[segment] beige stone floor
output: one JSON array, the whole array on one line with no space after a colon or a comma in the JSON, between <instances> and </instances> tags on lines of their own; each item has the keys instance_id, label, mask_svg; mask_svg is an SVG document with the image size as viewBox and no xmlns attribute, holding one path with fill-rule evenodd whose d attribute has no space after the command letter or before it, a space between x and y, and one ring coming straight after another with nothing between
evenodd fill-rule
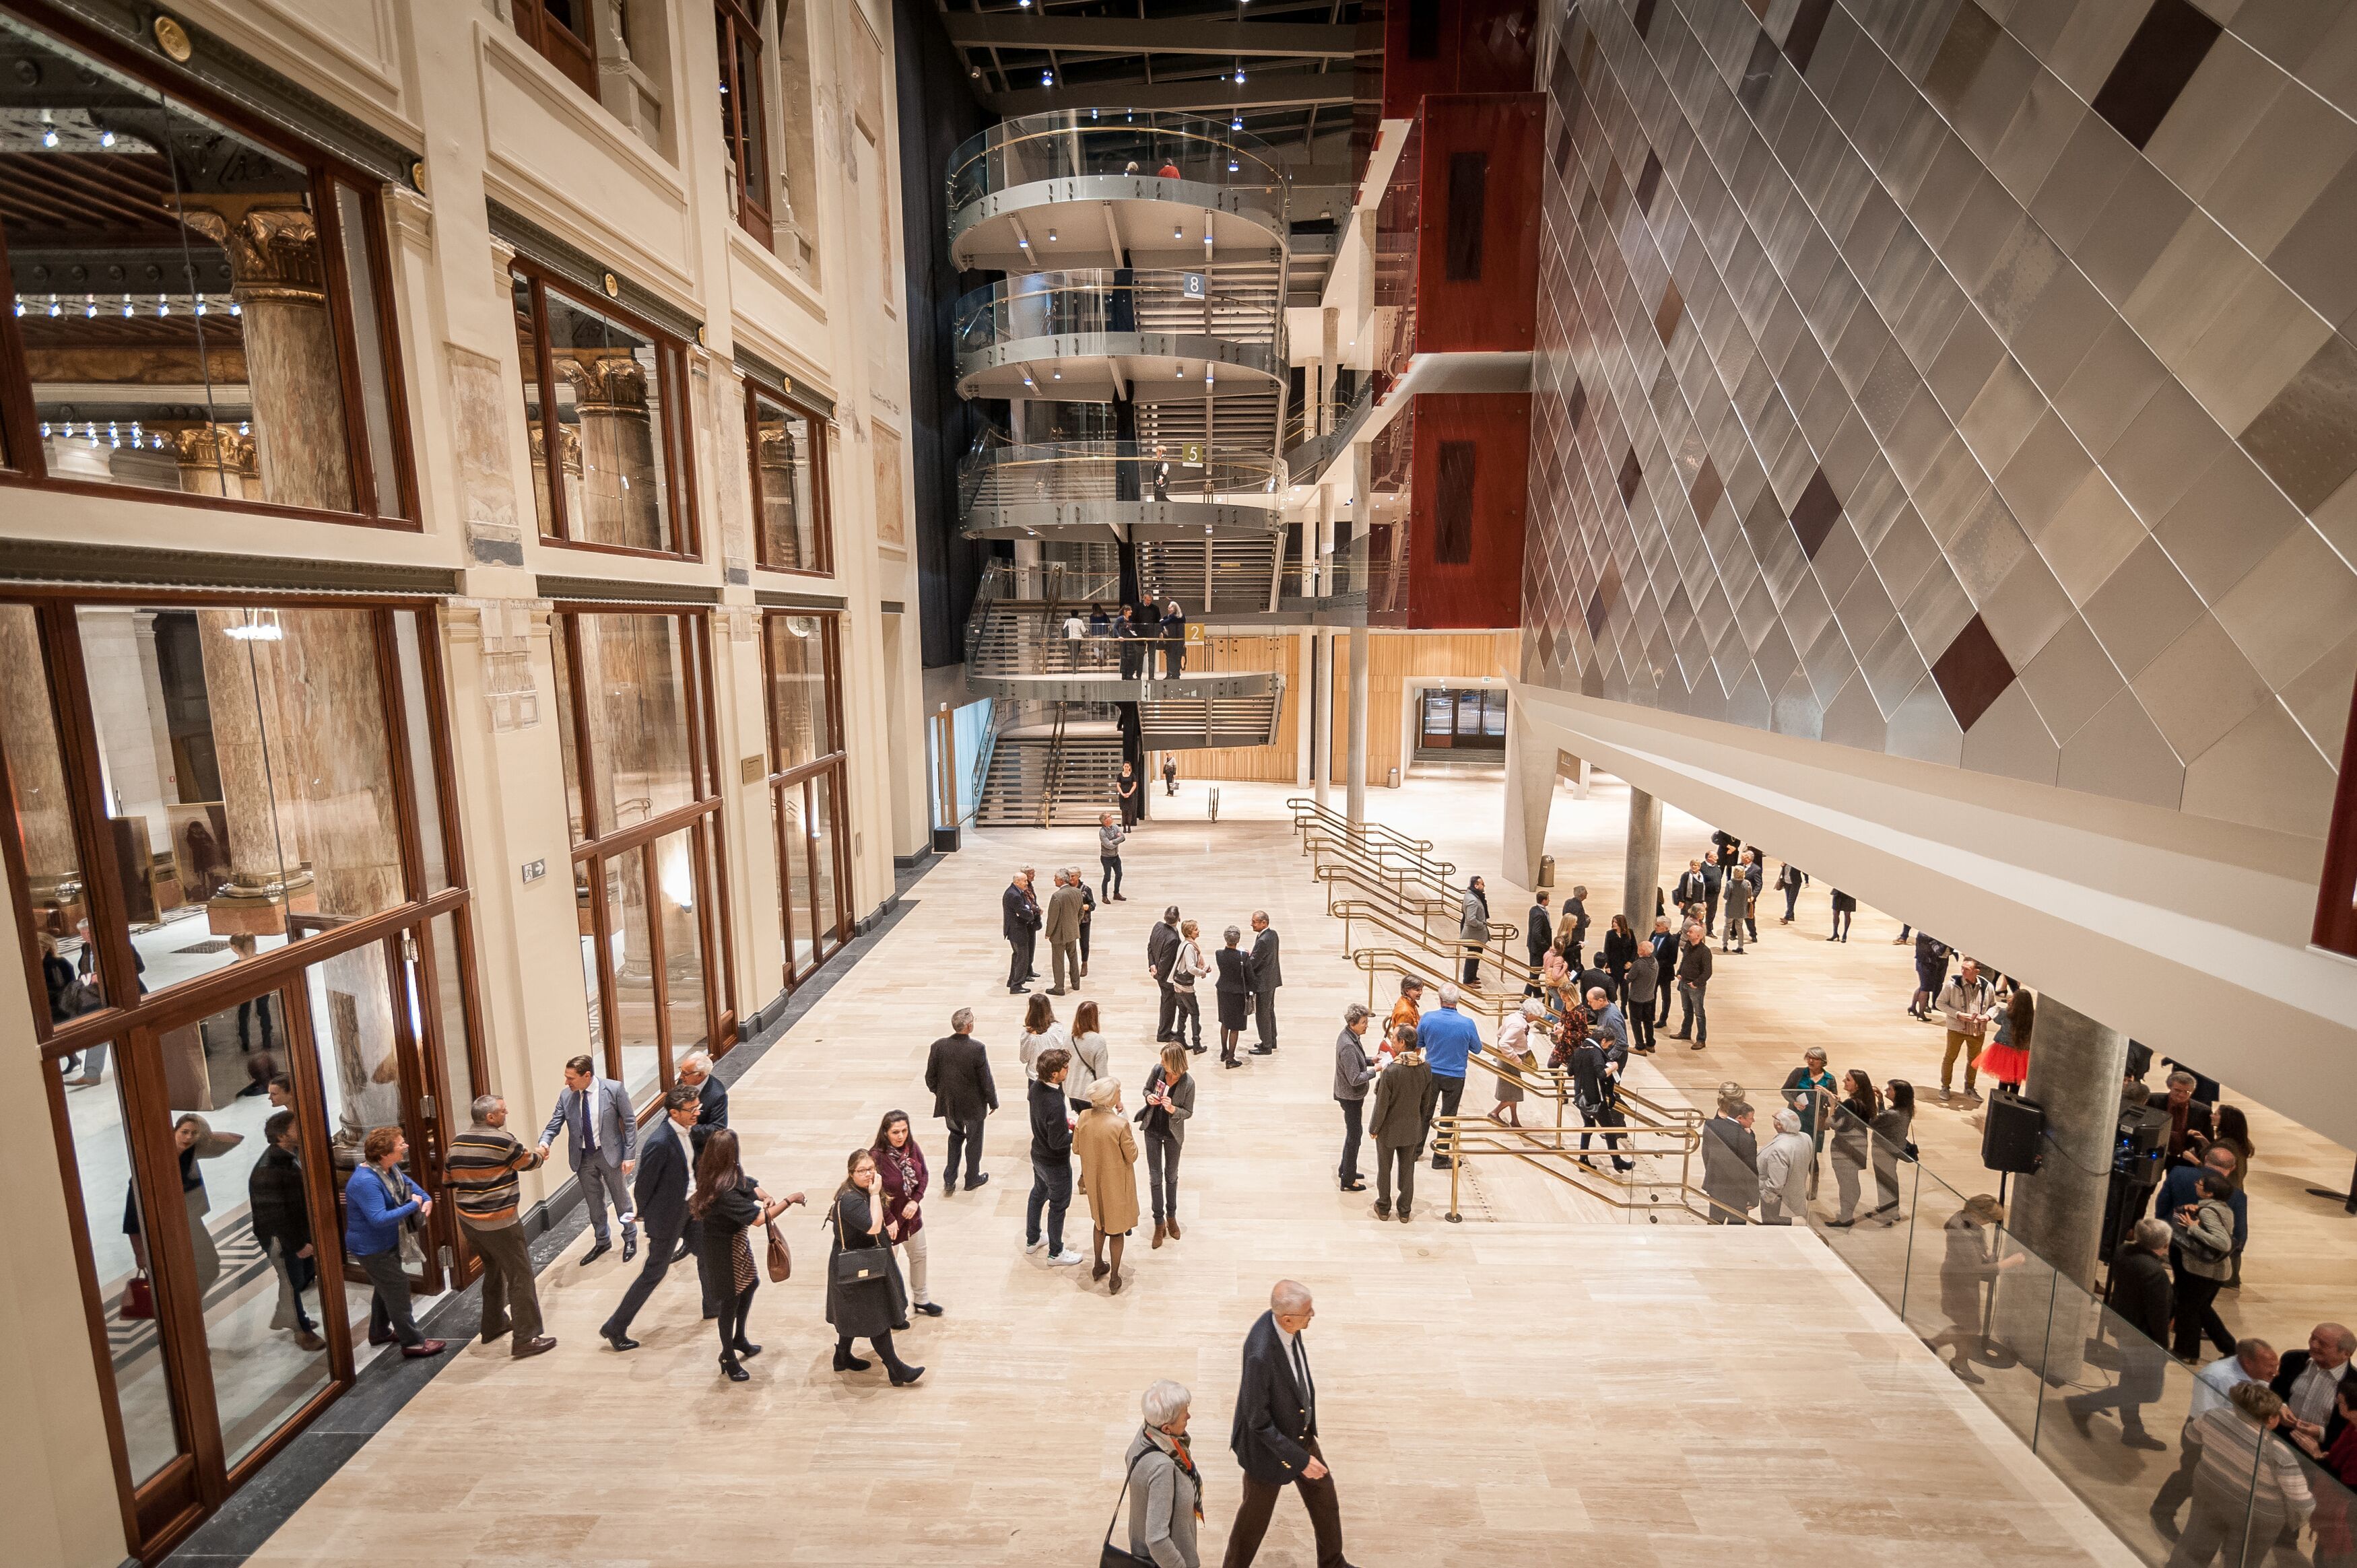
<instances>
[{"instance_id":1,"label":"beige stone floor","mask_svg":"<svg viewBox=\"0 0 2357 1568\"><path fill-rule=\"evenodd\" d=\"M760 1291L752 1332L769 1347L742 1387L720 1379L689 1277L670 1281L633 1329L644 1348L616 1358L593 1335L630 1275L617 1254L578 1268L585 1238L541 1282L558 1353L518 1366L499 1350L466 1349L254 1556L257 1563L1065 1563L1087 1561L1112 1506L1140 1391L1165 1375L1194 1388L1198 1452L1210 1482L1205 1561L1216 1562L1240 1489L1226 1440L1242 1337L1280 1274L1308 1282L1321 1311L1309 1339L1354 1562L1366 1564L1743 1561L1828 1564L2126 1561L2124 1552L1825 1249L1801 1231L1581 1223L1545 1177L1485 1159L1465 1225L1445 1225L1429 1186L1412 1225L1380 1224L1329 1182L1340 1123L1329 1095L1336 1015L1363 987L1279 818L1286 789L1227 784L1216 825L1196 784L1131 845L1128 900L1104 911L1088 993L1105 1004L1117 1075L1134 1087L1148 1066L1154 992L1142 974L1146 929L1169 897L1216 929L1265 907L1286 940L1281 1055L1206 1076L1181 1176L1186 1240L1155 1251L1137 1238L1120 1297L1019 1251L1028 1164L1015 1047L1021 1001L1005 994L996 894L1012 863L1095 858L1082 830L985 832L915 885L902 921L732 1090L732 1117L765 1184L825 1193L887 1108L905 1107L939 1153L920 1077L925 1047L959 1004L977 1008L1007 1107L991 1124L988 1187L930 1205L934 1293L950 1313L901 1337L930 1374L914 1391L830 1370L819 1225L794 1214L795 1279ZM1709 1076L1764 1076L1803 1030L1833 1023L1823 964L1866 982L1899 950L1855 943L1846 951L1773 940L1751 977L1732 975ZM1421 782L1375 797L1382 815L1427 822L1469 870L1496 854L1496 782ZM1567 875L1600 892L1620 858L1616 805L1563 800L1553 841ZM1308 1564L1307 1520L1288 1499L1259 1560ZM1821 1007L1822 1021L1766 1025L1781 991L1786 1012Z\"/></svg>"}]
</instances>

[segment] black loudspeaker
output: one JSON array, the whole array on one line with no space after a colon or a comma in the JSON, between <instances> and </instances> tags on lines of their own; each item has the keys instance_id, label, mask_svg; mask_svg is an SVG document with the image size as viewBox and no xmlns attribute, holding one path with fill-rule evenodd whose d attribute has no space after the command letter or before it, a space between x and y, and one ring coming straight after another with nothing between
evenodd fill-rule
<instances>
[{"instance_id":1,"label":"black loudspeaker","mask_svg":"<svg viewBox=\"0 0 2357 1568\"><path fill-rule=\"evenodd\" d=\"M1986 1101L1982 1155L1986 1167L1995 1171L2028 1174L2040 1169L2047 1120L2042 1108L2036 1102L2000 1089Z\"/></svg>"}]
</instances>

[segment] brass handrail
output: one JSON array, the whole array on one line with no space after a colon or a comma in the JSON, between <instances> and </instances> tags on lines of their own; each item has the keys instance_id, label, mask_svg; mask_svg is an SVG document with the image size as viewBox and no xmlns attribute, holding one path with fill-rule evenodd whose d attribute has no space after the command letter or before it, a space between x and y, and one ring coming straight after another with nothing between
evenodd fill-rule
<instances>
[{"instance_id":1,"label":"brass handrail","mask_svg":"<svg viewBox=\"0 0 2357 1568\"><path fill-rule=\"evenodd\" d=\"M1430 986L1445 981L1458 986L1461 1009L1500 1023L1524 1000L1519 991L1511 995L1467 986L1445 971L1436 979L1431 964L1420 961L1423 955L1388 948L1362 948L1350 955L1352 964L1369 975L1369 1007L1375 1010L1375 974L1379 972L1415 976Z\"/></svg>"},{"instance_id":2,"label":"brass handrail","mask_svg":"<svg viewBox=\"0 0 2357 1568\"><path fill-rule=\"evenodd\" d=\"M1437 936L1375 901L1353 898L1334 898L1334 882L1328 880L1328 915L1344 920L1344 952L1347 957L1352 950L1351 925L1359 920L1370 923L1390 935L1405 940L1439 961L1448 963L1451 977L1461 973L1462 961L1476 955L1477 950L1463 940ZM1496 968L1501 991L1510 984L1518 988L1534 982L1537 971L1509 959L1503 943L1521 934L1518 928L1501 921L1491 926L1492 936L1500 945L1494 949L1485 945L1477 951L1483 968Z\"/></svg>"},{"instance_id":3,"label":"brass handrail","mask_svg":"<svg viewBox=\"0 0 2357 1568\"><path fill-rule=\"evenodd\" d=\"M1433 1148L1450 1161L1451 1194L1446 1219L1461 1223L1461 1174L1470 1155L1501 1155L1516 1159L1612 1208L1647 1213L1650 1222L1658 1223L1665 1196L1674 1211L1706 1220L1714 1209L1723 1209L1693 1179L1693 1163L1700 1149L1700 1127L1625 1127L1583 1129L1603 1144L1600 1149L1581 1150L1560 1140L1560 1130L1505 1127L1482 1115L1458 1115L1435 1118ZM1677 1158L1679 1165L1677 1179L1605 1168L1616 1154L1622 1159ZM1608 1132L1618 1144L1603 1140Z\"/></svg>"},{"instance_id":4,"label":"brass handrail","mask_svg":"<svg viewBox=\"0 0 2357 1568\"><path fill-rule=\"evenodd\" d=\"M1313 880L1333 881L1327 872L1330 862L1355 869L1351 879L1394 900L1404 911L1427 921L1436 914L1459 916L1465 894L1433 874L1431 865L1405 852L1384 847L1369 848L1349 839L1334 839L1312 832L1305 834L1305 851L1313 860ZM1415 907L1410 908L1410 887L1415 889Z\"/></svg>"},{"instance_id":5,"label":"brass handrail","mask_svg":"<svg viewBox=\"0 0 2357 1568\"><path fill-rule=\"evenodd\" d=\"M1308 797L1291 797L1285 802L1294 817L1293 829L1298 832L1313 822L1358 836L1382 838L1421 854L1428 855L1434 845L1433 841L1409 837L1388 824L1378 822L1353 822L1345 815ZM1453 873L1454 866L1446 863L1435 863Z\"/></svg>"}]
</instances>

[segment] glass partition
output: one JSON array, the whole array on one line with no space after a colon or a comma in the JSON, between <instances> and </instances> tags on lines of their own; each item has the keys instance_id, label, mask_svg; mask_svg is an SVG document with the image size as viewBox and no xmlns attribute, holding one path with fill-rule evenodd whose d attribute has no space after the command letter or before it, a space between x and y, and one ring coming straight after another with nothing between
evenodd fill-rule
<instances>
[{"instance_id":1,"label":"glass partition","mask_svg":"<svg viewBox=\"0 0 2357 1568\"><path fill-rule=\"evenodd\" d=\"M753 382L748 382L748 397L752 494L757 520L757 562L767 569L824 575L832 574L832 546L825 483L825 423Z\"/></svg>"},{"instance_id":2,"label":"glass partition","mask_svg":"<svg viewBox=\"0 0 2357 1568\"><path fill-rule=\"evenodd\" d=\"M1266 453L1188 442L1092 441L995 446L971 453L960 465L960 511L972 521L976 511L1019 506L1092 501L1183 500L1267 509L1270 530L1283 525L1275 512L1287 479L1285 463Z\"/></svg>"},{"instance_id":3,"label":"glass partition","mask_svg":"<svg viewBox=\"0 0 2357 1568\"><path fill-rule=\"evenodd\" d=\"M1219 339L1228 345L1272 348L1280 341L1281 315L1275 307L1260 301L1206 292L1201 275L1174 272L1084 270L1022 274L964 295L955 306L952 327L954 349L961 361L998 345L1023 339L1084 334L1157 333Z\"/></svg>"},{"instance_id":4,"label":"glass partition","mask_svg":"<svg viewBox=\"0 0 2357 1568\"><path fill-rule=\"evenodd\" d=\"M1265 144L1220 120L1168 112L1072 110L1037 114L1003 122L966 141L951 156L947 184L952 216L987 195L1039 181L1102 175L1218 188L1223 207L1254 217L1283 233L1290 199L1287 177ZM1177 199L1188 199L1183 191L1157 185Z\"/></svg>"}]
</instances>

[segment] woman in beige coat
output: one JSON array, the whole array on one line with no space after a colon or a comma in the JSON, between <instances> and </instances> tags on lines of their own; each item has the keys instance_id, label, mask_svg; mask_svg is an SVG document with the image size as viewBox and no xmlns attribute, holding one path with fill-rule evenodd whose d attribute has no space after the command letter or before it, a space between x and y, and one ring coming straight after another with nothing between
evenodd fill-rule
<instances>
[{"instance_id":1,"label":"woman in beige coat","mask_svg":"<svg viewBox=\"0 0 2357 1568\"><path fill-rule=\"evenodd\" d=\"M1080 1116L1073 1132L1073 1151L1081 1162L1092 1221L1094 1259L1092 1279L1110 1279L1109 1291L1117 1294L1122 1285L1121 1262L1126 1236L1137 1222L1140 1211L1134 1174L1139 1150L1121 1105L1119 1081L1114 1078L1100 1078L1090 1086L1091 1109ZM1106 1241L1111 1239L1111 1262L1105 1257Z\"/></svg>"}]
</instances>

